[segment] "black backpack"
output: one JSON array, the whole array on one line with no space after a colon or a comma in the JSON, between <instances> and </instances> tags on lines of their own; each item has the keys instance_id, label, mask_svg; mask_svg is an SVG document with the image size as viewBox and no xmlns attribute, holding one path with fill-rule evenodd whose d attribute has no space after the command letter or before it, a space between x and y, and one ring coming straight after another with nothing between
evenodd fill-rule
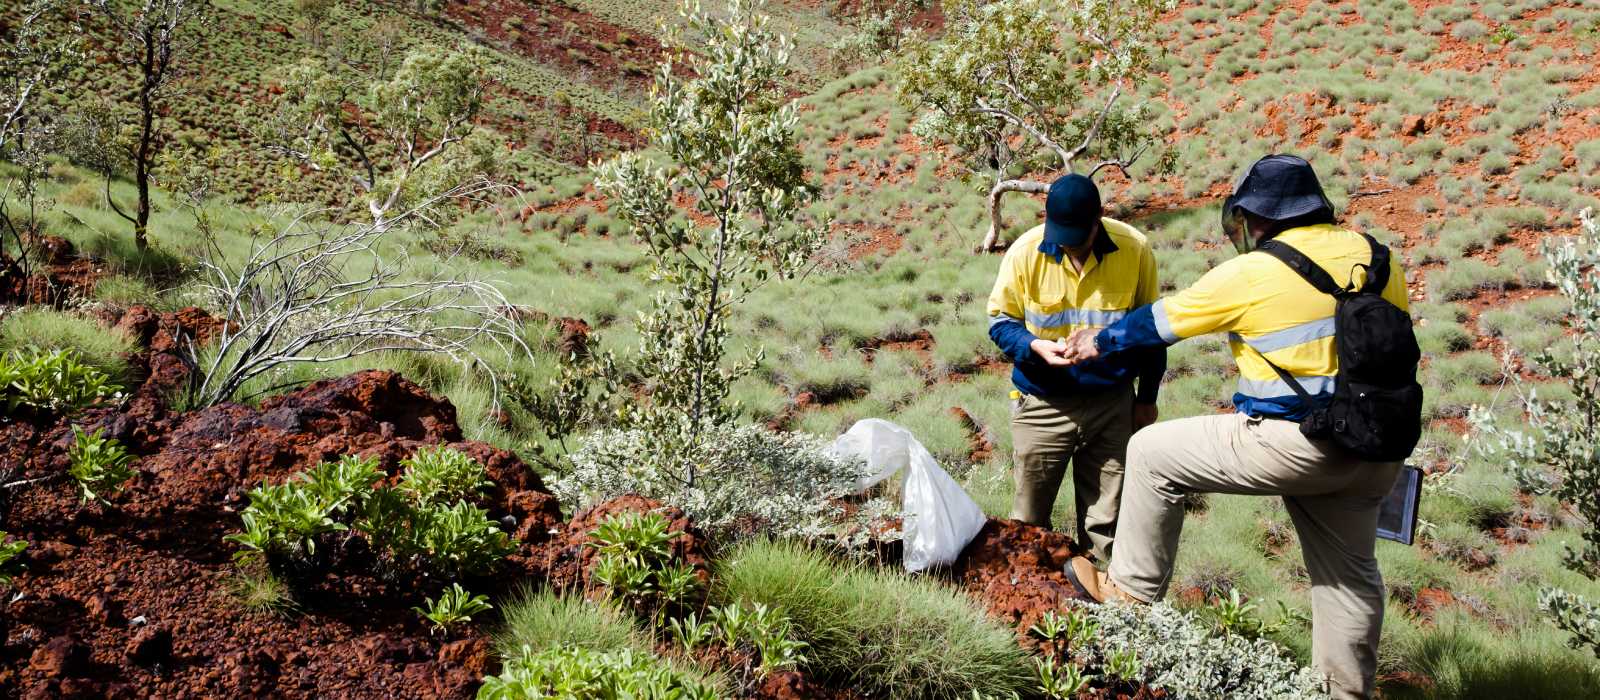
<instances>
[{"instance_id":1,"label":"black backpack","mask_svg":"<svg viewBox=\"0 0 1600 700\"><path fill-rule=\"evenodd\" d=\"M1356 290L1353 284L1341 287L1315 262L1289 245L1271 239L1257 248L1283 262L1319 291L1336 297L1335 336L1338 367L1332 401L1322 408L1289 373L1267 359L1269 364L1310 409L1300 428L1308 438L1328 440L1361 459L1373 462L1405 461L1421 437L1423 390L1415 379L1421 355L1409 315L1381 296L1390 274L1390 251L1370 236L1363 234L1373 253L1364 286Z\"/></svg>"}]
</instances>

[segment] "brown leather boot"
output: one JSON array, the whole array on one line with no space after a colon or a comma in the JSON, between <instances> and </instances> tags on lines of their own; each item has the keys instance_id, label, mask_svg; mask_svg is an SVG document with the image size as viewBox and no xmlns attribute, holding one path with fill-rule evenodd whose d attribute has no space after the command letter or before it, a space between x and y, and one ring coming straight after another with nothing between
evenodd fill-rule
<instances>
[{"instance_id":1,"label":"brown leather boot","mask_svg":"<svg viewBox=\"0 0 1600 700\"><path fill-rule=\"evenodd\" d=\"M1088 557L1078 556L1072 558L1064 568L1064 572L1082 598L1099 603L1113 601L1136 604L1144 604L1148 602L1139 599L1117 587L1104 572L1097 569Z\"/></svg>"}]
</instances>

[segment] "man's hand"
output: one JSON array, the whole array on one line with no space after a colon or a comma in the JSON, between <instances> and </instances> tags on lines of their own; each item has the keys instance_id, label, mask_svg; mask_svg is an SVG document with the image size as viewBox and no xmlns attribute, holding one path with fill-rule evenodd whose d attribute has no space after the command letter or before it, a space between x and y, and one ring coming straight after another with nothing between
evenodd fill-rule
<instances>
[{"instance_id":1,"label":"man's hand","mask_svg":"<svg viewBox=\"0 0 1600 700\"><path fill-rule=\"evenodd\" d=\"M1064 354L1068 365L1077 364L1098 358L1100 353L1094 342L1095 337L1101 329L1095 328L1085 328L1076 332L1069 338L1065 340L1065 349Z\"/></svg>"},{"instance_id":2,"label":"man's hand","mask_svg":"<svg viewBox=\"0 0 1600 700\"><path fill-rule=\"evenodd\" d=\"M1159 412L1155 404L1148 404L1135 402L1133 406L1132 415L1133 429L1134 433L1156 422L1159 416Z\"/></svg>"},{"instance_id":3,"label":"man's hand","mask_svg":"<svg viewBox=\"0 0 1600 700\"><path fill-rule=\"evenodd\" d=\"M1037 338L1032 341L1029 346L1033 353L1049 366L1058 367L1065 367L1074 364L1067 358L1066 353L1068 348L1066 338L1055 341Z\"/></svg>"}]
</instances>

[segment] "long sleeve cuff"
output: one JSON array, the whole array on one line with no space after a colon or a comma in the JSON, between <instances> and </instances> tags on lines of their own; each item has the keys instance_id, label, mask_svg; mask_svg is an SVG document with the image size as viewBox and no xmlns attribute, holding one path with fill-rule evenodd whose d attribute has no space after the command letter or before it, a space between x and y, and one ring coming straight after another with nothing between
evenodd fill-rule
<instances>
[{"instance_id":1,"label":"long sleeve cuff","mask_svg":"<svg viewBox=\"0 0 1600 700\"><path fill-rule=\"evenodd\" d=\"M1136 402L1144 404L1156 404L1160 385L1165 374L1167 365L1166 347L1151 347L1143 350L1145 357L1139 362L1138 375L1138 384L1135 398Z\"/></svg>"},{"instance_id":2,"label":"long sleeve cuff","mask_svg":"<svg viewBox=\"0 0 1600 700\"><path fill-rule=\"evenodd\" d=\"M1160 322L1166 317L1160 307L1164 301L1159 300L1152 304L1139 307L1117 322L1103 329L1097 336L1097 344L1103 354L1109 354L1141 348L1163 348L1176 342L1179 338Z\"/></svg>"},{"instance_id":3,"label":"long sleeve cuff","mask_svg":"<svg viewBox=\"0 0 1600 700\"><path fill-rule=\"evenodd\" d=\"M998 315L990 318L989 335L1002 352L1015 364L1030 364L1038 361L1031 348L1031 344L1036 338L1021 321L1008 316Z\"/></svg>"}]
</instances>

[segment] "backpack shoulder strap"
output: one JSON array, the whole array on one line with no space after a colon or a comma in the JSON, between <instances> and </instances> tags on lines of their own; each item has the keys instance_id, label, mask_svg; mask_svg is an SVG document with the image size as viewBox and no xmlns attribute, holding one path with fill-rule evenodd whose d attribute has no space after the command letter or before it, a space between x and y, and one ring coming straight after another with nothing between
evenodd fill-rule
<instances>
[{"instance_id":1,"label":"backpack shoulder strap","mask_svg":"<svg viewBox=\"0 0 1600 700\"><path fill-rule=\"evenodd\" d=\"M1315 288L1323 293L1335 296L1339 296L1345 293L1346 289L1337 284L1326 271L1305 255L1291 246L1276 240L1267 240L1258 245L1257 249L1278 259L1297 273Z\"/></svg>"},{"instance_id":2,"label":"backpack shoulder strap","mask_svg":"<svg viewBox=\"0 0 1600 700\"><path fill-rule=\"evenodd\" d=\"M1387 285L1391 267L1389 249L1378 242L1370 235L1363 233L1362 235L1369 244L1372 254L1371 263L1367 270L1367 279L1361 291L1366 293L1381 294Z\"/></svg>"}]
</instances>

